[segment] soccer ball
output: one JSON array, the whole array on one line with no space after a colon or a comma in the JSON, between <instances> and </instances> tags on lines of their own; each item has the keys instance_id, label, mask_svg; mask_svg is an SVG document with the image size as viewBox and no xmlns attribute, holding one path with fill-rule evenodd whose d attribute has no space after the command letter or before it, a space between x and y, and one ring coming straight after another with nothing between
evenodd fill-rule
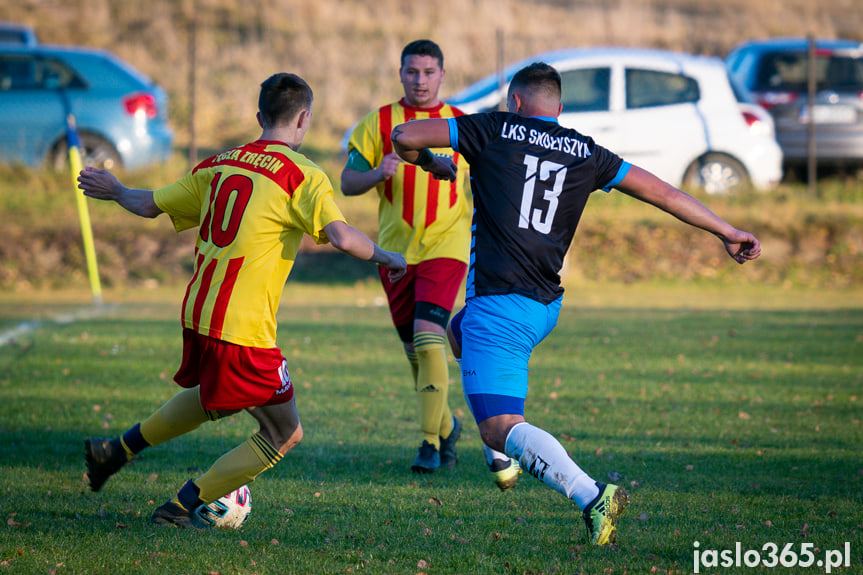
<instances>
[{"instance_id":1,"label":"soccer ball","mask_svg":"<svg viewBox=\"0 0 863 575\"><path fill-rule=\"evenodd\" d=\"M242 526L251 512L251 500L250 491L247 485L243 486L211 503L200 506L194 511L198 518L207 525L225 529L236 529Z\"/></svg>"}]
</instances>

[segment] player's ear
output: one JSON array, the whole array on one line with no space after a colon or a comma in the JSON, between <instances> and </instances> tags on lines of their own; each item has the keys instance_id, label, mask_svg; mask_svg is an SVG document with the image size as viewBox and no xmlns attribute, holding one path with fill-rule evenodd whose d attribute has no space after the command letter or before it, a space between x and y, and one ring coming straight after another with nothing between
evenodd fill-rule
<instances>
[{"instance_id":1,"label":"player's ear","mask_svg":"<svg viewBox=\"0 0 863 575\"><path fill-rule=\"evenodd\" d=\"M297 117L297 129L307 130L309 127L311 119L311 111L307 109L302 109L299 113Z\"/></svg>"},{"instance_id":2,"label":"player's ear","mask_svg":"<svg viewBox=\"0 0 863 575\"><path fill-rule=\"evenodd\" d=\"M256 114L256 118L259 125L263 130L264 126L264 125L261 113L259 110Z\"/></svg>"}]
</instances>

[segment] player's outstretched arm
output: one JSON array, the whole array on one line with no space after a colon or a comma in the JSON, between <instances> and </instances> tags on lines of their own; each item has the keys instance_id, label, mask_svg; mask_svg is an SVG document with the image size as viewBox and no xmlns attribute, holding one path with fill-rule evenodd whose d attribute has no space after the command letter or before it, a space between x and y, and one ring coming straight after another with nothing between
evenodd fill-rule
<instances>
[{"instance_id":1,"label":"player's outstretched arm","mask_svg":"<svg viewBox=\"0 0 863 575\"><path fill-rule=\"evenodd\" d=\"M450 147L449 122L443 119L428 119L426 120L417 120L401 124L395 127L391 135L394 150L403 159L408 162L419 166L439 179L454 181L456 177L457 167L449 158L434 155L429 148Z\"/></svg>"},{"instance_id":2,"label":"player's outstretched arm","mask_svg":"<svg viewBox=\"0 0 863 575\"><path fill-rule=\"evenodd\" d=\"M346 196L354 196L363 194L376 186L380 183L392 177L397 171L401 160L398 155L394 153L385 155L379 167L364 172L345 167L341 174L341 191Z\"/></svg>"},{"instance_id":3,"label":"player's outstretched arm","mask_svg":"<svg viewBox=\"0 0 863 575\"><path fill-rule=\"evenodd\" d=\"M404 275L407 265L404 256L398 253L384 250L359 230L342 221L335 221L325 225L324 230L331 244L341 251L359 259L373 262L381 265L388 269L390 281L396 281Z\"/></svg>"},{"instance_id":4,"label":"player's outstretched arm","mask_svg":"<svg viewBox=\"0 0 863 575\"><path fill-rule=\"evenodd\" d=\"M134 214L144 217L154 218L163 212L155 203L152 190L132 189L121 184L113 174L107 170L94 168L88 166L79 173L78 179L78 186L86 196L102 200L113 201Z\"/></svg>"},{"instance_id":5,"label":"player's outstretched arm","mask_svg":"<svg viewBox=\"0 0 863 575\"><path fill-rule=\"evenodd\" d=\"M702 202L658 178L649 172L633 165L623 180L616 188L628 195L653 205L689 224L714 234L722 241L729 256L741 264L759 257L761 250L760 241L752 234L735 228L707 208Z\"/></svg>"}]
</instances>

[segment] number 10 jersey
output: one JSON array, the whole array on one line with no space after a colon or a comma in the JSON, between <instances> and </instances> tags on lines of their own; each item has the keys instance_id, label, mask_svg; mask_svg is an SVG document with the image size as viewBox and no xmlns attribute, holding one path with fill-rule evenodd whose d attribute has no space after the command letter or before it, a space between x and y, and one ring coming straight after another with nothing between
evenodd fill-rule
<instances>
[{"instance_id":1,"label":"number 10 jersey","mask_svg":"<svg viewBox=\"0 0 863 575\"><path fill-rule=\"evenodd\" d=\"M182 318L183 326L210 337L249 347L271 348L276 346L276 313L284 287L305 233L318 243L329 242L323 228L333 221L345 221L334 200L331 182L318 166L283 143L259 140L208 158L177 182L155 192L154 199L159 208L169 214L177 231L199 227L195 253L194 271L183 301Z\"/></svg>"}]
</instances>

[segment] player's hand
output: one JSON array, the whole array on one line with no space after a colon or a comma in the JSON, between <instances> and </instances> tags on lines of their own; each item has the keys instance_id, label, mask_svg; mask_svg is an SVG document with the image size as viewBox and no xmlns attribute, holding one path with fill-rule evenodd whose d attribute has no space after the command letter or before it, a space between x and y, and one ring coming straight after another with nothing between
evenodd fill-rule
<instances>
[{"instance_id":1,"label":"player's hand","mask_svg":"<svg viewBox=\"0 0 863 575\"><path fill-rule=\"evenodd\" d=\"M390 252L390 257L391 261L385 266L388 270L388 275L389 281L394 282L405 276L407 265L406 260L402 254L394 252Z\"/></svg>"},{"instance_id":2,"label":"player's hand","mask_svg":"<svg viewBox=\"0 0 863 575\"><path fill-rule=\"evenodd\" d=\"M456 181L457 171L457 166L448 155L435 155L435 160L433 164L424 169L430 173L437 180Z\"/></svg>"},{"instance_id":3,"label":"player's hand","mask_svg":"<svg viewBox=\"0 0 863 575\"><path fill-rule=\"evenodd\" d=\"M84 195L90 197L103 200L116 200L124 188L113 174L107 170L87 166L81 171L77 179L79 188L83 191Z\"/></svg>"},{"instance_id":4,"label":"player's hand","mask_svg":"<svg viewBox=\"0 0 863 575\"><path fill-rule=\"evenodd\" d=\"M398 154L395 152L385 155L379 167L382 182L390 178L396 173L401 162L403 161Z\"/></svg>"},{"instance_id":5,"label":"player's hand","mask_svg":"<svg viewBox=\"0 0 863 575\"><path fill-rule=\"evenodd\" d=\"M730 257L741 264L759 257L761 253L761 247L758 239L750 233L735 229L735 233L728 237L722 239L726 250Z\"/></svg>"}]
</instances>

